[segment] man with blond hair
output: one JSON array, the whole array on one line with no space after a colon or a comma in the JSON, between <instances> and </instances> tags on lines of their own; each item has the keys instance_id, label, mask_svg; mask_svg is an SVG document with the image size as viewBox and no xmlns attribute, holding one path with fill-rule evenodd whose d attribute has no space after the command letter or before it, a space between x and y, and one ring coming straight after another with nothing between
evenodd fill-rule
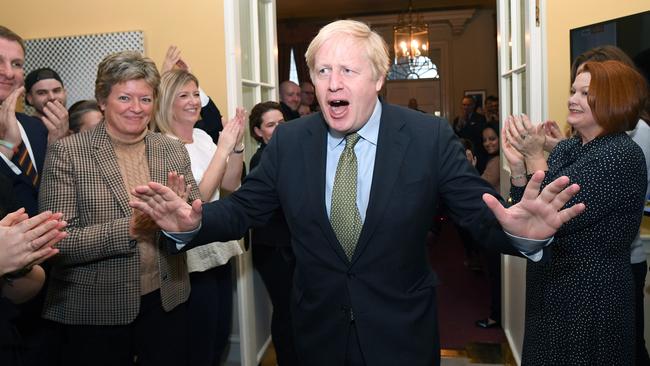
<instances>
[{"instance_id":1,"label":"man with blond hair","mask_svg":"<svg viewBox=\"0 0 650 366\"><path fill-rule=\"evenodd\" d=\"M535 260L542 259L544 246L560 225L581 212L585 207L580 204L558 212L560 207L578 191L575 185L565 189L569 179L564 177L546 187L538 197L543 174L537 173L527 188L526 199L506 210L495 197L497 193L477 175L467 161L463 149L446 122L435 117L382 102L378 97L389 67L389 57L385 41L366 24L344 19L325 26L310 44L305 57L322 111L277 128L258 166L246 179L239 190L227 199L203 205L197 200L190 206L164 186L154 183L138 187L132 192L140 199L129 204L151 216L164 231L177 232L170 247L184 250L207 242L238 237L250 227L263 224L279 206L283 209L291 232L296 261L292 303L296 349L303 365L387 365L432 365L440 362L435 287L438 281L427 260L425 237L440 203L449 207L450 216L494 248L513 254L524 253ZM519 237L540 240L512 239L503 230Z\"/></svg>"}]
</instances>

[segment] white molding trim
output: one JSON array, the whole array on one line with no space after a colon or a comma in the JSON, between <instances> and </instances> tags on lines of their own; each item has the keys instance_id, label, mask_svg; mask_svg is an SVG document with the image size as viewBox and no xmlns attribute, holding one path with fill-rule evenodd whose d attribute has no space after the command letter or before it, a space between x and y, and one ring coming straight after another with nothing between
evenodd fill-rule
<instances>
[{"instance_id":1,"label":"white molding trim","mask_svg":"<svg viewBox=\"0 0 650 366\"><path fill-rule=\"evenodd\" d=\"M237 288L235 301L237 308L239 331L239 355L242 366L254 366L258 364L257 353L255 346L255 319L251 256L250 252L245 252L233 259L235 269L236 287ZM242 105L243 99L241 81L241 61L239 11L239 5L238 0L224 0L224 28L226 63L226 84L228 100L228 115L235 115L237 105Z\"/></svg>"},{"instance_id":2,"label":"white molding trim","mask_svg":"<svg viewBox=\"0 0 650 366\"><path fill-rule=\"evenodd\" d=\"M546 32L547 27L546 8L544 1L538 1L540 26L539 27L538 43L539 51L541 54L540 72L541 84L541 121L546 121L549 117L549 113L548 104L549 100L548 93L548 52Z\"/></svg>"},{"instance_id":3,"label":"white molding trim","mask_svg":"<svg viewBox=\"0 0 650 366\"><path fill-rule=\"evenodd\" d=\"M238 0L224 0L224 29L226 61L226 84L228 100L228 115L234 115L236 111L236 107L241 103L242 97L242 89L239 80L241 80L241 68L237 66L240 64L241 57L240 42L239 19L239 6L235 4Z\"/></svg>"}]
</instances>

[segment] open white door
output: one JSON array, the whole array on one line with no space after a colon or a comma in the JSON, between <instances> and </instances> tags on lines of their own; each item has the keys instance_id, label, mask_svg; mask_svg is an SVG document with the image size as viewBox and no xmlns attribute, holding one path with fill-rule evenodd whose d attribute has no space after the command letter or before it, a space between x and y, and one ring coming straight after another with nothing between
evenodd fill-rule
<instances>
[{"instance_id":1,"label":"open white door","mask_svg":"<svg viewBox=\"0 0 650 366\"><path fill-rule=\"evenodd\" d=\"M544 121L547 115L545 72L546 65L543 38L544 21L543 3L538 0L497 0L498 51L500 78L499 82L500 96L500 120L504 121L507 115L526 113L534 122ZM521 354L524 334L525 284L526 260L510 256L502 256L502 320L503 328L517 364L521 364ZM501 183L501 192L504 197L508 197L509 187L509 175L507 171L502 170ZM507 166L503 157L501 161Z\"/></svg>"},{"instance_id":2,"label":"open white door","mask_svg":"<svg viewBox=\"0 0 650 366\"><path fill-rule=\"evenodd\" d=\"M263 101L277 100L277 48L275 0L224 0L224 32L226 39L226 56L228 100L228 115L233 117L237 106L242 106L249 112L255 104ZM257 366L270 342L270 325L271 307L266 290L259 277L253 269L252 263L251 248L242 255L237 257L235 263L235 286L233 320L230 351L227 357L228 364L235 364L245 366ZM257 142L246 133L246 163L257 149Z\"/></svg>"}]
</instances>

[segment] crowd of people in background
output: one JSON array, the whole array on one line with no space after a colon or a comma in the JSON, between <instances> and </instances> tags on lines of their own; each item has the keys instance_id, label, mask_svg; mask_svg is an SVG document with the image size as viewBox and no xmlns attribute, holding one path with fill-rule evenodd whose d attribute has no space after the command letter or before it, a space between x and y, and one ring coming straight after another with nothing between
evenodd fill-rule
<instances>
[{"instance_id":1,"label":"crowd of people in background","mask_svg":"<svg viewBox=\"0 0 650 366\"><path fill-rule=\"evenodd\" d=\"M650 364L643 337L643 294L647 264L640 246L639 228L644 199L650 195L650 134L646 83L627 56L615 47L598 48L582 54L573 64L567 135L552 121L534 124L525 116L510 116L500 122L499 98L489 95L480 109L472 96L461 97L461 114L449 123L419 109L415 97L402 109L377 97L386 77L388 55L382 38L358 21L337 21L323 28L306 53L312 81L279 83L279 100L255 104L248 118L249 133L259 144L246 173L244 135L247 113L241 108L228 120L201 88L179 48L171 45L160 67L136 51L108 54L98 66L94 99L75 101L68 110L65 83L56 71L46 66L24 75L25 46L19 35L0 25L0 351L2 365L217 365L226 353L232 320L232 258L244 253L238 241L250 227L253 263L267 288L273 307L271 331L279 365L319 365L440 364L435 299L436 280L421 249L431 220L442 210L455 222L465 245L469 268L483 261L489 276L491 302L488 316L475 322L482 329L501 326L501 253L527 258L526 331L522 359L525 364ZM511 206L500 200L502 156L509 167ZM16 112L18 101L23 98L33 115Z\"/></svg>"}]
</instances>

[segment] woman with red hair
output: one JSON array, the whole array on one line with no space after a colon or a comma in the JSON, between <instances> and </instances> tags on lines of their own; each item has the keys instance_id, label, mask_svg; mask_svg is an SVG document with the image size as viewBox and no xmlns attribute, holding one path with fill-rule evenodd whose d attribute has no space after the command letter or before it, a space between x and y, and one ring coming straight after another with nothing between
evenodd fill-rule
<instances>
[{"instance_id":1,"label":"woman with red hair","mask_svg":"<svg viewBox=\"0 0 650 366\"><path fill-rule=\"evenodd\" d=\"M586 212L561 226L548 249L550 259L527 265L526 323L522 365L630 365L634 363L634 312L633 277L630 264L630 246L638 233L645 197L647 173L642 149L624 132L634 128L645 105L647 90L643 77L634 69L618 61L584 62L575 77L568 102L569 115L566 120L576 133L573 137L559 142L547 160L543 154L544 130L532 126L526 117L508 117L502 131L503 151L511 169L511 196L515 202L520 200L530 175L537 170L548 171L543 185L564 174L582 189L567 205L585 202Z\"/></svg>"}]
</instances>

